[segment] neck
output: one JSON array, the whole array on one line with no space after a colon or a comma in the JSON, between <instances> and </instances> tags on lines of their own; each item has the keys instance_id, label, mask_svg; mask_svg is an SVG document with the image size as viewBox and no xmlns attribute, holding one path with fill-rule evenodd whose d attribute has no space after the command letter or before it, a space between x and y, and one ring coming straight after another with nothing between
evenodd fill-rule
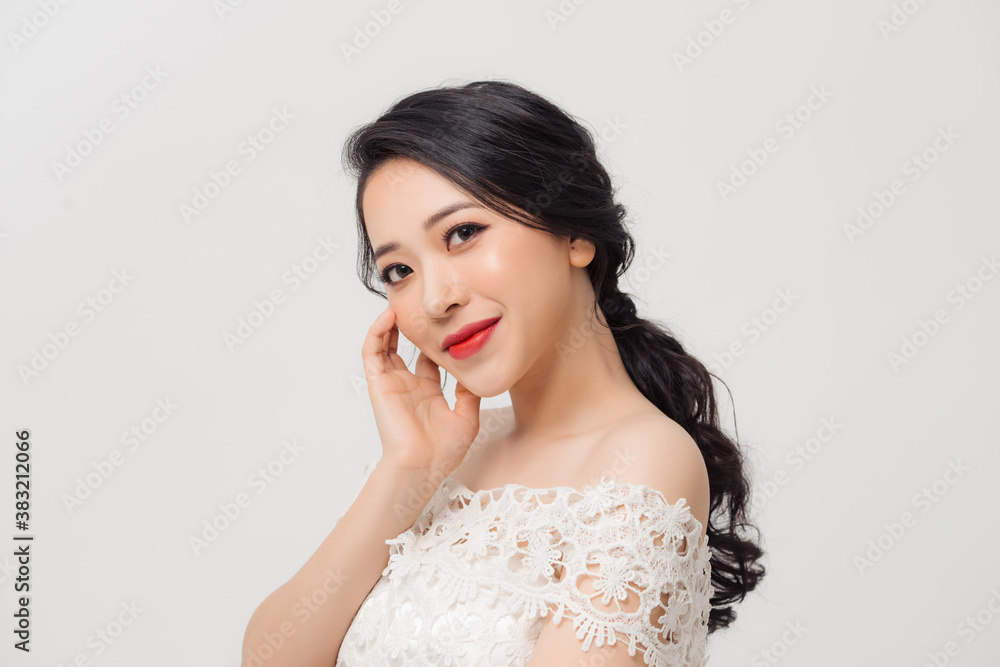
<instances>
[{"instance_id":1,"label":"neck","mask_svg":"<svg viewBox=\"0 0 1000 667\"><path fill-rule=\"evenodd\" d=\"M509 389L515 422L512 432L515 441L545 443L594 431L610 424L624 416L652 406L634 384L624 366L615 341L599 309L596 317L591 318L592 305L588 308L573 308L572 312L583 313L582 317L541 346L535 364Z\"/></svg>"}]
</instances>

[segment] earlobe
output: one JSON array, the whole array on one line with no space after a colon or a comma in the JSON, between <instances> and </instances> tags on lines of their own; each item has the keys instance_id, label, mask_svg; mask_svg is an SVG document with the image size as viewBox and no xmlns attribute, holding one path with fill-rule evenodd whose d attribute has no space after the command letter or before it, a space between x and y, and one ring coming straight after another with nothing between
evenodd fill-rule
<instances>
[{"instance_id":1,"label":"earlobe","mask_svg":"<svg viewBox=\"0 0 1000 667\"><path fill-rule=\"evenodd\" d=\"M596 253L595 245L591 241L578 237L573 237L570 243L570 260L573 266L580 268L588 266L593 259Z\"/></svg>"}]
</instances>

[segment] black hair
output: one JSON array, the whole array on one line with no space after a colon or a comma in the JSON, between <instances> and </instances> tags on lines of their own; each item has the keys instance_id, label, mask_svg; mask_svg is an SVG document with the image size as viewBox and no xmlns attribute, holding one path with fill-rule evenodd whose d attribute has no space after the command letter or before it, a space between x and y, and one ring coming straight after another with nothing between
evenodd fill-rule
<instances>
[{"instance_id":1,"label":"black hair","mask_svg":"<svg viewBox=\"0 0 1000 667\"><path fill-rule=\"evenodd\" d=\"M714 593L707 631L728 627L737 617L732 607L758 585L765 573L760 544L739 533L748 527L760 531L748 521L750 488L740 447L720 426L712 378L719 379L685 349L666 326L638 316L632 297L619 290L618 281L633 259L636 244L624 225L626 210L616 199L611 177L599 161L591 133L555 104L517 84L497 79L424 90L408 95L375 120L352 131L343 148L344 167L358 179L356 202L359 246L357 274L369 292L388 298L377 286L378 272L363 216L362 195L370 175L389 158L407 157L432 169L485 206L517 222L563 237L582 238L594 243L597 252L587 269L595 293L594 314L599 306L614 338L628 374L645 397L688 432L697 444L705 460L710 483L709 542Z\"/></svg>"}]
</instances>

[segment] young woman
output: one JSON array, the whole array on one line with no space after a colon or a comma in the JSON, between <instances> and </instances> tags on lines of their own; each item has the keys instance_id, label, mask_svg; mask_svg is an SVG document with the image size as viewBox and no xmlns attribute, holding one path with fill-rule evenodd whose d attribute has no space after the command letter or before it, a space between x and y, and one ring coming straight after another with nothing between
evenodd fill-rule
<instances>
[{"instance_id":1,"label":"young woman","mask_svg":"<svg viewBox=\"0 0 1000 667\"><path fill-rule=\"evenodd\" d=\"M550 101L511 82L483 81L413 93L352 134L345 146L345 162L358 179L359 276L368 289L389 303L369 330L361 352L383 455L327 539L294 576L262 603L248 623L243 665L495 665L692 667L707 664L707 635L734 622L733 608L765 576L759 544L738 534L747 524L749 486L740 449L719 427L711 374L663 327L637 316L633 301L617 284L633 257L634 243L589 132ZM400 332L421 351L412 373L396 351ZM457 378L455 406L451 409L441 389L441 368ZM480 411L480 399L510 392L511 407Z\"/></svg>"}]
</instances>

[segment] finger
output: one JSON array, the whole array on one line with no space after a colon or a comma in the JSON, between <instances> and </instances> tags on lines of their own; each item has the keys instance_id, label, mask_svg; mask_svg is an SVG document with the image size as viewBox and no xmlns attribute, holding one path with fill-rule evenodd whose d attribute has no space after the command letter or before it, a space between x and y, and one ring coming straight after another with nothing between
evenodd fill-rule
<instances>
[{"instance_id":1,"label":"finger","mask_svg":"<svg viewBox=\"0 0 1000 667\"><path fill-rule=\"evenodd\" d=\"M481 397L475 394L465 387L459 382L456 381L456 401L454 413L463 417L473 424L476 432L479 430L479 421Z\"/></svg>"},{"instance_id":2,"label":"finger","mask_svg":"<svg viewBox=\"0 0 1000 667\"><path fill-rule=\"evenodd\" d=\"M439 365L429 357L421 350L415 365L414 373L419 377L432 380L438 384L441 380Z\"/></svg>"},{"instance_id":3,"label":"finger","mask_svg":"<svg viewBox=\"0 0 1000 667\"><path fill-rule=\"evenodd\" d=\"M385 372L388 363L388 359L384 352L387 345L386 337L392 325L395 315L393 311L386 309L376 319L369 328L362 347L362 357L365 369L366 375L370 372L377 374Z\"/></svg>"},{"instance_id":4,"label":"finger","mask_svg":"<svg viewBox=\"0 0 1000 667\"><path fill-rule=\"evenodd\" d=\"M398 323L394 322L392 327L388 335L387 344L387 354L392 362L394 367L398 369L397 360L402 364L402 360L398 353L398 348L399 332Z\"/></svg>"},{"instance_id":5,"label":"finger","mask_svg":"<svg viewBox=\"0 0 1000 667\"><path fill-rule=\"evenodd\" d=\"M409 372L407 362L402 359L398 352L400 332L397 320L393 325L390 331L387 335L386 354L389 363L392 369L400 371L405 371Z\"/></svg>"},{"instance_id":6,"label":"finger","mask_svg":"<svg viewBox=\"0 0 1000 667\"><path fill-rule=\"evenodd\" d=\"M406 363L397 352L399 335L398 323L395 312L391 310L392 314L392 321L388 330L383 336L383 345L381 352L383 358L384 370L408 371Z\"/></svg>"}]
</instances>

